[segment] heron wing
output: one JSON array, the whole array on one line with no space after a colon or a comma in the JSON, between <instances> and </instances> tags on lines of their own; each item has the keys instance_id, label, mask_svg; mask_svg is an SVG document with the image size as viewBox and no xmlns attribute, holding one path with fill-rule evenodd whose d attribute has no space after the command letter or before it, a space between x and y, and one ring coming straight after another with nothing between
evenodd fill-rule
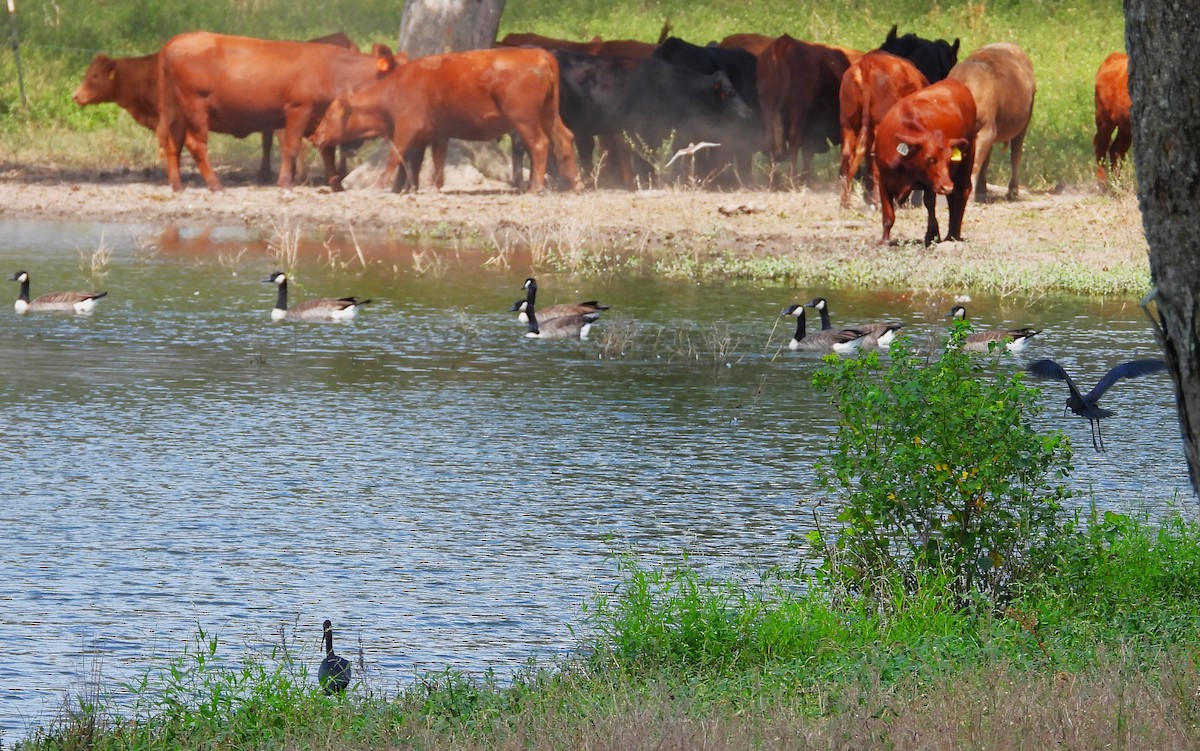
<instances>
[{"instance_id":1,"label":"heron wing","mask_svg":"<svg viewBox=\"0 0 1200 751\"><path fill-rule=\"evenodd\" d=\"M1132 361L1120 364L1114 367L1100 380L1092 391L1087 395L1086 399L1093 402L1098 401L1102 394L1118 381L1124 378L1132 378L1152 374L1163 370L1167 367L1163 359L1153 358Z\"/></svg>"}]
</instances>

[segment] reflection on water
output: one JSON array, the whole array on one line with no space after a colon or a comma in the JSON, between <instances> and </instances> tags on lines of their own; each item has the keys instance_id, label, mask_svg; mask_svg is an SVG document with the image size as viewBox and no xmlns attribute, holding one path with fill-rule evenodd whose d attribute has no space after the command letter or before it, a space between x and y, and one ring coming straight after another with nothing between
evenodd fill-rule
<instances>
[{"instance_id":1,"label":"reflection on water","mask_svg":"<svg viewBox=\"0 0 1200 751\"><path fill-rule=\"evenodd\" d=\"M613 306L587 343L527 341L509 309L531 264L523 257L499 269L485 250L463 247L418 250L378 238L307 242L301 249L293 297L360 295L376 300L352 325L271 324L275 289L258 281L281 264L278 234L228 230L173 232L8 221L0 259L34 274L35 293L80 286L110 292L91 318L0 314L0 376L5 384L6 420L2 471L8 502L0 512L7 543L0 551L7 676L0 726L12 739L44 719L97 668L109 686L136 677L156 658L177 656L201 626L235 655L277 642L280 625L299 629L300 645L319 661L321 620L334 619L343 655L362 655L375 686L392 687L431 667L504 670L571 649L582 601L615 581L614 553L675 560L683 551L718 575L739 576L799 559L788 538L805 530L817 499L811 466L833 435L832 412L810 383L820 357L781 350L793 331L779 309L825 293L837 324L901 318L915 337L932 337L944 324L945 303L896 294L619 279L577 280L540 273L540 304L598 298ZM1102 508L1158 514L1176 495L1190 503L1169 382L1160 376L1120 384L1105 396L1107 454L1091 452L1087 421L1061 417L1064 384L1047 384L1045 426L1065 428L1077 447L1075 485ZM976 299L969 311L978 325L1032 325L1047 331L1025 358L1054 357L1082 383L1092 383L1117 361L1156 355L1147 321L1133 302L1045 298L1027 306ZM86 275L101 244L112 251L98 278ZM604 339L605 325L625 334L624 344Z\"/></svg>"}]
</instances>

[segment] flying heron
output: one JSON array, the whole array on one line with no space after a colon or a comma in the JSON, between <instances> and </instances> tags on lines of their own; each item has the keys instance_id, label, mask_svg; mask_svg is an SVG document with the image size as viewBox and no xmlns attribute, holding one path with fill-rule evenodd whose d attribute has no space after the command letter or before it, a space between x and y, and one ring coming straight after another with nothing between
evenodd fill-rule
<instances>
[{"instance_id":1,"label":"flying heron","mask_svg":"<svg viewBox=\"0 0 1200 751\"><path fill-rule=\"evenodd\" d=\"M1105 450L1099 420L1112 416L1114 412L1099 407L1098 402L1102 395L1119 380L1152 374L1163 370L1167 367L1163 359L1143 359L1122 363L1112 368L1089 393L1082 394L1071 377L1059 364L1049 359L1043 359L1028 364L1027 369L1034 377L1066 381L1070 392L1064 411L1068 409L1077 415L1088 418L1092 431L1093 446L1099 451Z\"/></svg>"}]
</instances>

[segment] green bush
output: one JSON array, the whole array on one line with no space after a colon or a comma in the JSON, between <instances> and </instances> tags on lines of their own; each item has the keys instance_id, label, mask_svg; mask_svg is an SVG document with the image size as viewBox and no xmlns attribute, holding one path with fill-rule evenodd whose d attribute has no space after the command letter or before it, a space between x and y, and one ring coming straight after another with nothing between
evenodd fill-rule
<instances>
[{"instance_id":1,"label":"green bush","mask_svg":"<svg viewBox=\"0 0 1200 751\"><path fill-rule=\"evenodd\" d=\"M1023 374L1011 366L1000 353L978 358L960 349L969 327L960 323L952 327L948 347L926 360L903 337L893 344L887 366L877 352L849 360L830 355L813 380L818 388L831 393L840 420L830 456L817 464L820 487L838 496L840 528L835 539L812 535L826 557L822 573L854 593L889 597L895 578L913 588L923 573L947 571L960 602L979 591L999 606L1011 596L1011 586L1028 574L1046 544L1060 528L1060 508L1069 490L1054 481L1069 473L1070 445L1059 431L1045 436L1032 429L1031 420L1039 411L1037 390L1023 384Z\"/></svg>"}]
</instances>

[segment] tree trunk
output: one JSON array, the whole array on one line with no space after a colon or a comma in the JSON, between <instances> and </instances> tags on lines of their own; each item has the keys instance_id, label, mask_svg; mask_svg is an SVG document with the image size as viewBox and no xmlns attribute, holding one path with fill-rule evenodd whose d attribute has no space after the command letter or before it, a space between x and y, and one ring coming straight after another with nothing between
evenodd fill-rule
<instances>
[{"instance_id":1,"label":"tree trunk","mask_svg":"<svg viewBox=\"0 0 1200 751\"><path fill-rule=\"evenodd\" d=\"M406 0L402 13L398 49L412 57L493 47L506 0Z\"/></svg>"},{"instance_id":2,"label":"tree trunk","mask_svg":"<svg viewBox=\"0 0 1200 751\"><path fill-rule=\"evenodd\" d=\"M1195 54L1196 39L1200 37L1200 17L1194 0L1125 0L1126 40L1129 57L1129 86L1132 99L1133 150L1138 182L1138 194L1150 256L1151 279L1156 295L1158 333L1176 390L1180 421L1193 489L1200 490L1200 88L1200 55Z\"/></svg>"}]
</instances>

